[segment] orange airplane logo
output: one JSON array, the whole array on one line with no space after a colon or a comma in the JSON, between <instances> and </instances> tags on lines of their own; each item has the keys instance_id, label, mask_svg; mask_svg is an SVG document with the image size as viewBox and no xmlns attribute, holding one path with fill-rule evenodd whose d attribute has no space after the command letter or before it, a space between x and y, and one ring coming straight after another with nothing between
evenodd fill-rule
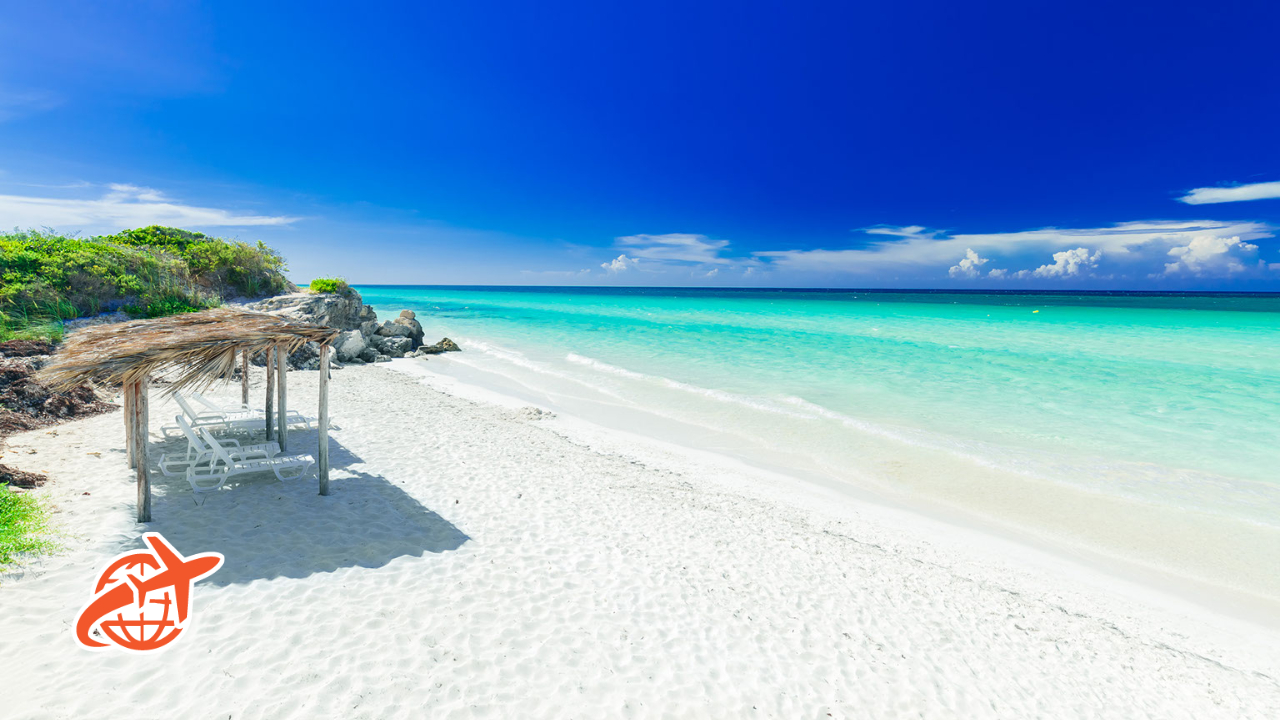
<instances>
[{"instance_id":1,"label":"orange airplane logo","mask_svg":"<svg viewBox=\"0 0 1280 720\"><path fill-rule=\"evenodd\" d=\"M76 623L76 640L83 647L96 650L113 645L131 651L152 651L167 646L189 625L192 586L198 580L215 572L225 562L222 553L210 552L184 558L159 533L147 533L142 536L151 549L124 553L109 563L99 576L92 600L81 610Z\"/></svg>"}]
</instances>

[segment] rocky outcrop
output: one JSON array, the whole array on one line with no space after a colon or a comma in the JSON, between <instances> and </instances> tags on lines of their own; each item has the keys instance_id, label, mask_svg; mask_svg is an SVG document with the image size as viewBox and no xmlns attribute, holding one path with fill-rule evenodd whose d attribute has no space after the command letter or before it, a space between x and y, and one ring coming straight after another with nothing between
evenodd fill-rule
<instances>
[{"instance_id":1,"label":"rocky outcrop","mask_svg":"<svg viewBox=\"0 0 1280 720\"><path fill-rule=\"evenodd\" d=\"M334 342L333 368L346 364L360 364L387 361L405 356L420 357L461 349L448 337L431 346L424 346L424 330L413 311L403 309L394 320L378 322L373 307L364 304L359 292L349 288L341 293L293 293L266 299L246 306L250 310L278 315L294 320L337 328L344 331ZM309 343L289 356L289 368L294 369L319 369L319 347L314 343ZM253 358L254 365L265 365L265 356Z\"/></svg>"},{"instance_id":2,"label":"rocky outcrop","mask_svg":"<svg viewBox=\"0 0 1280 720\"><path fill-rule=\"evenodd\" d=\"M360 328L363 323L377 320L373 307L365 305L357 291L349 289L341 293L293 293L270 298L245 306L250 310L283 316L292 319L345 330Z\"/></svg>"},{"instance_id":3,"label":"rocky outcrop","mask_svg":"<svg viewBox=\"0 0 1280 720\"><path fill-rule=\"evenodd\" d=\"M345 330L334 343L334 367L340 368L343 363L360 362L368 347L368 338L378 326L374 307L365 305L358 291L349 288L339 293L319 293L299 292L268 298L245 306L248 310L267 313L290 319ZM319 368L319 346L315 343L308 343L289 355L288 362L290 369L314 370ZM252 360L255 365L265 365L265 356L260 355Z\"/></svg>"}]
</instances>

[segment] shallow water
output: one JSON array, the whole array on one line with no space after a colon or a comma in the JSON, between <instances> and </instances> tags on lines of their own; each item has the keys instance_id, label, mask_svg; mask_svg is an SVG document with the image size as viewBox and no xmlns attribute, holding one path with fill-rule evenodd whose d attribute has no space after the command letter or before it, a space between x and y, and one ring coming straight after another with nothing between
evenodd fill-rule
<instances>
[{"instance_id":1,"label":"shallow water","mask_svg":"<svg viewBox=\"0 0 1280 720\"><path fill-rule=\"evenodd\" d=\"M364 299L389 317L404 307L417 311L430 340L449 335L466 349L431 368L588 416L632 417L631 428L777 467L871 488L945 494L948 478L979 482L985 473L1058 484L1103 497L1110 496L1277 529L1280 517L1280 295L1020 294L717 290L411 287L360 286Z\"/></svg>"}]
</instances>

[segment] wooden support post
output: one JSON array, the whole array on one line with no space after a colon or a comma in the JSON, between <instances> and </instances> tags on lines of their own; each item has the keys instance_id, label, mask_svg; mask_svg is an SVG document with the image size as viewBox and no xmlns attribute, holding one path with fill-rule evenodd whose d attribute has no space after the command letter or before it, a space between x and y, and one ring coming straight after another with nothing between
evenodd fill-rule
<instances>
[{"instance_id":1,"label":"wooden support post","mask_svg":"<svg viewBox=\"0 0 1280 720\"><path fill-rule=\"evenodd\" d=\"M248 350L243 350L241 354L241 359L242 379L241 384L242 406L248 409L249 395L249 369L250 367Z\"/></svg>"},{"instance_id":2,"label":"wooden support post","mask_svg":"<svg viewBox=\"0 0 1280 720\"><path fill-rule=\"evenodd\" d=\"M330 368L330 346L326 344L320 347L318 430L319 434L318 447L318 464L319 494L323 496L329 495L328 423L329 419L328 402L328 384Z\"/></svg>"},{"instance_id":3,"label":"wooden support post","mask_svg":"<svg viewBox=\"0 0 1280 720\"><path fill-rule=\"evenodd\" d=\"M125 428L125 435L127 459L130 468L136 467L134 460L134 429L133 406L134 398L132 382L125 381L122 385L123 416Z\"/></svg>"},{"instance_id":4,"label":"wooden support post","mask_svg":"<svg viewBox=\"0 0 1280 720\"><path fill-rule=\"evenodd\" d=\"M134 450L134 456L137 461L136 468L137 494L137 522L151 522L151 493L146 458L147 435L144 424L146 399L145 395L146 381L136 381L129 384L130 392L133 396L132 406Z\"/></svg>"},{"instance_id":5,"label":"wooden support post","mask_svg":"<svg viewBox=\"0 0 1280 720\"><path fill-rule=\"evenodd\" d=\"M278 345L275 351L276 357L278 403L277 418L278 442L282 452L287 451L287 387L286 383L287 361L287 356Z\"/></svg>"},{"instance_id":6,"label":"wooden support post","mask_svg":"<svg viewBox=\"0 0 1280 720\"><path fill-rule=\"evenodd\" d=\"M266 441L274 440L274 420L273 412L275 389L274 350L269 348L266 352L266 378L265 421Z\"/></svg>"},{"instance_id":7,"label":"wooden support post","mask_svg":"<svg viewBox=\"0 0 1280 720\"><path fill-rule=\"evenodd\" d=\"M147 458L145 452L149 444L149 378L144 377L140 382L140 390L139 399L142 411L142 419L141 428L144 453L139 460L145 464Z\"/></svg>"}]
</instances>

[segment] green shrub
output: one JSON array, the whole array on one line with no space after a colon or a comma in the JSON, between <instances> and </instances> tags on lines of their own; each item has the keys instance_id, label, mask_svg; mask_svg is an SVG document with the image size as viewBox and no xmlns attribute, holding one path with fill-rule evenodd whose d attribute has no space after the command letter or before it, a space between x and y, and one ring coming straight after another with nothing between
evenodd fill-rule
<instances>
[{"instance_id":1,"label":"green shrub","mask_svg":"<svg viewBox=\"0 0 1280 720\"><path fill-rule=\"evenodd\" d=\"M256 245L207 236L202 233L159 226L150 226L98 238L98 240L123 246L148 248L172 255L185 263L193 280L205 288L223 296L239 295L252 297L279 294L289 287L283 273L286 267L283 258L275 251L259 241Z\"/></svg>"},{"instance_id":2,"label":"green shrub","mask_svg":"<svg viewBox=\"0 0 1280 720\"><path fill-rule=\"evenodd\" d=\"M7 484L0 483L0 569L17 561L19 554L51 551L57 549L57 544L52 540L49 525L49 509L32 493L11 491Z\"/></svg>"},{"instance_id":3,"label":"green shrub","mask_svg":"<svg viewBox=\"0 0 1280 720\"><path fill-rule=\"evenodd\" d=\"M191 298L179 295L172 295L166 297L158 298L141 305L126 305L121 308L123 312L134 318L156 318L185 313L195 312L206 309L215 305L201 299Z\"/></svg>"},{"instance_id":4,"label":"green shrub","mask_svg":"<svg viewBox=\"0 0 1280 720\"><path fill-rule=\"evenodd\" d=\"M349 285L344 279L338 278L319 278L311 281L308 287L309 292L314 293L344 293L349 289Z\"/></svg>"},{"instance_id":5,"label":"green shrub","mask_svg":"<svg viewBox=\"0 0 1280 720\"><path fill-rule=\"evenodd\" d=\"M0 234L0 338L28 332L44 338L61 332L61 321L121 307L136 317L154 317L202 309L219 304L223 297L279 294L291 287L283 274L286 265L278 253L259 242L256 246L179 229L153 226L90 239L59 235L48 231L17 231Z\"/></svg>"}]
</instances>

